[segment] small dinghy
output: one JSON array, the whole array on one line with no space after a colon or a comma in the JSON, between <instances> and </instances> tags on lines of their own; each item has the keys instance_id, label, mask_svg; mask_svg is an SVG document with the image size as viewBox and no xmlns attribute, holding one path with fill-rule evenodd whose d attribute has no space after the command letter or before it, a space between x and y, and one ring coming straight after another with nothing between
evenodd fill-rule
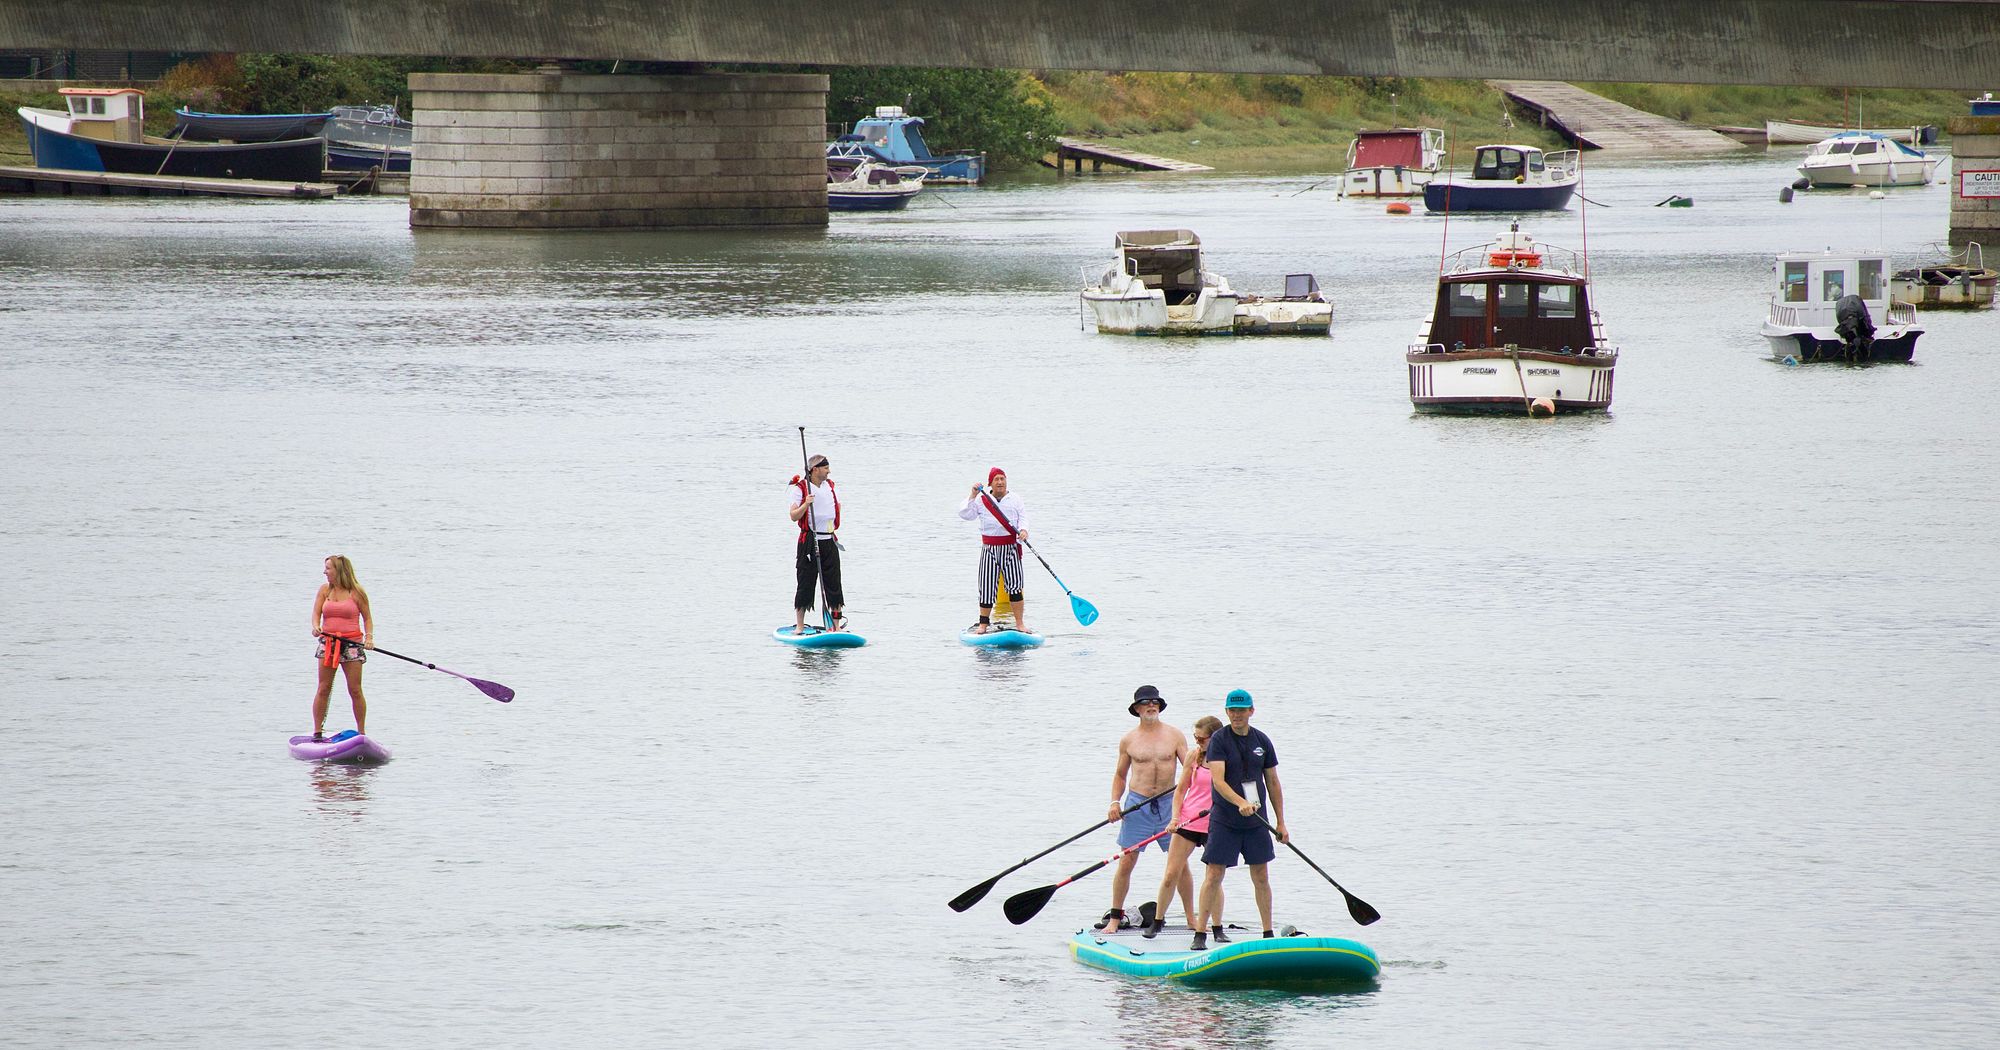
<instances>
[{"instance_id":1,"label":"small dinghy","mask_svg":"<svg viewBox=\"0 0 2000 1050\"><path fill-rule=\"evenodd\" d=\"M1286 988L1372 985L1380 974L1380 962L1374 950L1362 943L1342 938L1304 935L1286 926L1279 937L1264 939L1252 931L1230 928L1231 941L1202 951L1189 951L1190 932L1184 929L1164 931L1157 939L1146 940L1136 925L1108 935L1092 928L1079 929L1069 941L1069 953L1083 964L1128 976L1163 980L1193 986L1218 986Z\"/></svg>"},{"instance_id":2,"label":"small dinghy","mask_svg":"<svg viewBox=\"0 0 2000 1050\"><path fill-rule=\"evenodd\" d=\"M808 626L803 633L798 633L793 626L783 625L773 630L773 637L779 642L799 648L826 649L857 648L866 644L864 637L845 631L830 631Z\"/></svg>"},{"instance_id":3,"label":"small dinghy","mask_svg":"<svg viewBox=\"0 0 2000 1050\"><path fill-rule=\"evenodd\" d=\"M964 644L976 647L998 649L1021 649L1039 647L1046 639L1041 635L1008 628L983 634L977 633L969 629L961 632L960 639Z\"/></svg>"},{"instance_id":4,"label":"small dinghy","mask_svg":"<svg viewBox=\"0 0 2000 1050\"><path fill-rule=\"evenodd\" d=\"M316 742L310 734L290 737L289 745L292 756L301 760L330 762L348 764L380 764L391 760L391 751L372 739L353 730L345 730L331 737Z\"/></svg>"}]
</instances>

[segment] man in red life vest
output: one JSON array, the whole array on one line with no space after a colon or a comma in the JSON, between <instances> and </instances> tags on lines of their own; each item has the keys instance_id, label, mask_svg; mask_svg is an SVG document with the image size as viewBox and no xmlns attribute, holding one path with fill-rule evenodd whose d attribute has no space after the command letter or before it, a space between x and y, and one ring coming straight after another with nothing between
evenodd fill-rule
<instances>
[{"instance_id":1,"label":"man in red life vest","mask_svg":"<svg viewBox=\"0 0 2000 1050\"><path fill-rule=\"evenodd\" d=\"M842 613L844 605L836 531L840 523L840 507L834 484L829 478L830 464L824 455L813 455L808 462L809 480L794 476L789 486L790 518L800 527L796 549L795 634L806 634L805 614L813 607L815 590L823 583L830 626L835 630L846 630L847 622Z\"/></svg>"},{"instance_id":2,"label":"man in red life vest","mask_svg":"<svg viewBox=\"0 0 2000 1050\"><path fill-rule=\"evenodd\" d=\"M1004 584L1013 610L1015 629L1027 633L1022 592L1023 582L1019 540L1028 538L1027 512L1020 496L1009 493L1007 476L1000 467L989 469L987 491L976 484L958 514L962 519L978 521L981 531L982 548L979 578L979 621L971 630L978 634L990 633L996 629L990 620L999 585Z\"/></svg>"}]
</instances>

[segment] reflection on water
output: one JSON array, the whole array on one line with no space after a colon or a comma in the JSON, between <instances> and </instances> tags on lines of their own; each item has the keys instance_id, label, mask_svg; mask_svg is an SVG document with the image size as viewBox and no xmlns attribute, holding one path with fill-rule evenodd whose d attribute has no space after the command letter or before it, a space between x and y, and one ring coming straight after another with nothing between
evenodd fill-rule
<instances>
[{"instance_id":1,"label":"reflection on water","mask_svg":"<svg viewBox=\"0 0 2000 1050\"><path fill-rule=\"evenodd\" d=\"M1338 1013L1369 1006L1376 992L1372 987L1323 992L1294 992L1263 990L1195 989L1162 983L1121 982L1114 1002L1122 1045L1137 1050L1156 1048L1255 1050L1278 1047L1281 1028L1296 1031L1299 1024L1312 1025L1321 1038L1334 1045L1358 1040L1358 1033L1344 1037L1335 1027L1339 1021Z\"/></svg>"},{"instance_id":2,"label":"reflection on water","mask_svg":"<svg viewBox=\"0 0 2000 1050\"><path fill-rule=\"evenodd\" d=\"M375 766L340 764L325 762L312 763L310 782L314 795L314 809L323 814L344 817L358 821L364 816L369 798L369 782L379 768Z\"/></svg>"}]
</instances>

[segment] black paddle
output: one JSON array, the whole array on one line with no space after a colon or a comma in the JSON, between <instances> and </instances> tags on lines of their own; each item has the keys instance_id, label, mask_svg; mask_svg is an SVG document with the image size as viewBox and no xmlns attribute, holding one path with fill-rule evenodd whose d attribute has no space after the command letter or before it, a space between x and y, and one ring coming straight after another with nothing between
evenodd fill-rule
<instances>
[{"instance_id":1,"label":"black paddle","mask_svg":"<svg viewBox=\"0 0 2000 1050\"><path fill-rule=\"evenodd\" d=\"M963 892L949 902L949 907L956 912L964 912L984 898L999 880L1031 863L1083 838L1112 823L1111 819L1105 819L1083 831L1021 861ZM1139 802L1120 812L1121 818L1147 805L1172 794L1175 789L1168 790Z\"/></svg>"},{"instance_id":2,"label":"black paddle","mask_svg":"<svg viewBox=\"0 0 2000 1050\"><path fill-rule=\"evenodd\" d=\"M1047 903L1059 889L1100 869L1130 853L1141 850L1175 830L1170 828L1145 839L1054 884L1022 892L1004 901L1003 910L1010 924L1020 925L1032 919ZM1205 816L1210 811L1203 809L1195 819Z\"/></svg>"},{"instance_id":3,"label":"black paddle","mask_svg":"<svg viewBox=\"0 0 2000 1050\"><path fill-rule=\"evenodd\" d=\"M827 603L824 568L817 554L817 533L813 510L814 499L810 477L812 470L806 450L804 427L799 426L802 460L806 469L803 477L807 510L806 518L808 527L806 538L809 560L813 561L820 596L824 629L830 632L833 628L833 619L830 607Z\"/></svg>"},{"instance_id":4,"label":"black paddle","mask_svg":"<svg viewBox=\"0 0 2000 1050\"><path fill-rule=\"evenodd\" d=\"M509 702L515 697L515 691L509 687L493 682L470 677L442 668L438 668L435 664L409 657L377 647L368 646L369 651L376 652L448 674L466 681L473 685L492 699L504 703Z\"/></svg>"},{"instance_id":5,"label":"black paddle","mask_svg":"<svg viewBox=\"0 0 2000 1050\"><path fill-rule=\"evenodd\" d=\"M1293 844L1286 840L1287 846L1343 895L1352 918L1360 925L1367 926L1381 919L1380 913L1371 905L1350 893ZM1258 817L1276 837L1276 830L1259 812Z\"/></svg>"}]
</instances>

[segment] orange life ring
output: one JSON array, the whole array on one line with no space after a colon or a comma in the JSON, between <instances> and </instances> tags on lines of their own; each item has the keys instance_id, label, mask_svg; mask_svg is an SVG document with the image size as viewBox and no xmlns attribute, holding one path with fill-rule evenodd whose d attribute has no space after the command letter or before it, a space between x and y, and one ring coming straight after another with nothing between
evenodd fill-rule
<instances>
[{"instance_id":1,"label":"orange life ring","mask_svg":"<svg viewBox=\"0 0 2000 1050\"><path fill-rule=\"evenodd\" d=\"M1528 267L1538 267L1543 259L1539 253L1527 251L1513 251L1503 250L1492 252L1489 257L1489 264L1495 266L1508 266L1516 264Z\"/></svg>"}]
</instances>

